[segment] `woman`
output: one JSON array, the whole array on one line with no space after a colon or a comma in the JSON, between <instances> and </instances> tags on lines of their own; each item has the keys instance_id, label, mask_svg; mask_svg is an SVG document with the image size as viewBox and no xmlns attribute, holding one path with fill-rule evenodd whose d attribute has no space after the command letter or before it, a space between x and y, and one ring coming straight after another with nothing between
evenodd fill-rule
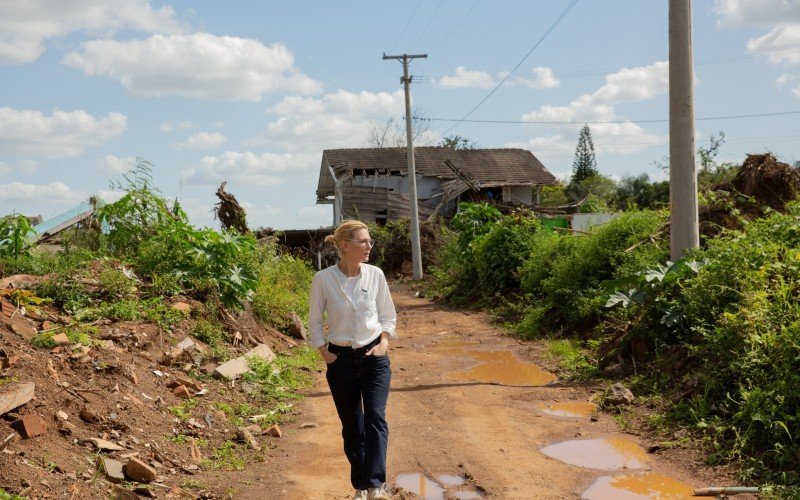
<instances>
[{"instance_id":1,"label":"woman","mask_svg":"<svg viewBox=\"0 0 800 500\"><path fill-rule=\"evenodd\" d=\"M379 268L366 263L374 243L370 238L367 226L360 221L346 220L324 241L333 243L339 257L338 263L318 272L313 280L310 302L309 326L311 342L319 351L327 365L326 376L342 427L345 453L351 465L351 483L356 491L353 499L390 499L389 494L385 491L388 430L385 414L391 376L390 362L387 355L390 338L395 338L396 313L384 274ZM323 313L327 313L328 330L327 335L323 329Z\"/></svg>"}]
</instances>

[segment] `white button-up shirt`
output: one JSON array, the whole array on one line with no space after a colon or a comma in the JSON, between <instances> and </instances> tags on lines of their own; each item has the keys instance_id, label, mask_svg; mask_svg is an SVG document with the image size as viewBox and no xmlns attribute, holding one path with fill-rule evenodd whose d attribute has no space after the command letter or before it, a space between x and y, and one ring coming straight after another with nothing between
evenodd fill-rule
<instances>
[{"instance_id":1,"label":"white button-up shirt","mask_svg":"<svg viewBox=\"0 0 800 500\"><path fill-rule=\"evenodd\" d=\"M312 284L309 317L310 341L314 347L320 347L329 342L340 346L363 347L385 332L395 339L396 312L383 271L378 267L362 263L360 267L360 278L355 288L352 300L344 290L346 278L337 265L333 265L315 274ZM327 312L328 331L325 335L323 314Z\"/></svg>"}]
</instances>

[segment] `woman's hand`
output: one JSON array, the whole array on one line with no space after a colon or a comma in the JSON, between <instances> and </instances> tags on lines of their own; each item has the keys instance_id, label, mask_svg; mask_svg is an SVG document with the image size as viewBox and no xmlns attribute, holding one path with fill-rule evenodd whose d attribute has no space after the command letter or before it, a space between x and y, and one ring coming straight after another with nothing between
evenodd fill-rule
<instances>
[{"instance_id":1,"label":"woman's hand","mask_svg":"<svg viewBox=\"0 0 800 500\"><path fill-rule=\"evenodd\" d=\"M382 335L380 342L366 353L366 356L385 356L388 350L389 344L388 338L384 335Z\"/></svg>"},{"instance_id":2,"label":"woman's hand","mask_svg":"<svg viewBox=\"0 0 800 500\"><path fill-rule=\"evenodd\" d=\"M319 351L322 357L326 364L330 364L334 362L338 357L336 354L332 353L328 350L327 345L319 347Z\"/></svg>"}]
</instances>

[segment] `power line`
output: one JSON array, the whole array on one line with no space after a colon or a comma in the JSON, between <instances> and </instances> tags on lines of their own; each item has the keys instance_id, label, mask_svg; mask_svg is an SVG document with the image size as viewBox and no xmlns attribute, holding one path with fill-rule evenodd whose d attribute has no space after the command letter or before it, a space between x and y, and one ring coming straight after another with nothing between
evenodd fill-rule
<instances>
[{"instance_id":1,"label":"power line","mask_svg":"<svg viewBox=\"0 0 800 500\"><path fill-rule=\"evenodd\" d=\"M645 123L668 123L669 119L616 120L604 121L558 121L536 120L489 120L467 119L439 118L419 117L415 116L414 119L431 121L446 122L456 122L502 124L525 124L548 125L561 125L606 124ZM769 117L800 114L800 110L793 111L765 113L700 117L696 117L694 121L701 121L722 120Z\"/></svg>"},{"instance_id":2,"label":"power line","mask_svg":"<svg viewBox=\"0 0 800 500\"><path fill-rule=\"evenodd\" d=\"M756 55L739 55L723 56L695 61L695 66L700 66L721 64L746 60L752 60L764 56L768 56L796 52L800 51L800 48L778 50L762 52ZM557 78L562 79L587 76L605 75L610 73L619 71L621 68L593 69L561 72L555 75ZM485 75L476 75L460 76L459 80L478 83L483 82L493 82L497 78L489 74ZM439 76L429 75L427 76L415 77L418 83L434 83L445 76L453 76L449 75Z\"/></svg>"},{"instance_id":3,"label":"power line","mask_svg":"<svg viewBox=\"0 0 800 500\"><path fill-rule=\"evenodd\" d=\"M437 6L428 22L414 43L409 50L413 50L413 49L422 38L431 24L436 15L443 4L444 0L440 0L439 4Z\"/></svg>"},{"instance_id":4,"label":"power line","mask_svg":"<svg viewBox=\"0 0 800 500\"><path fill-rule=\"evenodd\" d=\"M419 0L417 5L407 23L405 27L400 34L392 46L389 52L391 52L406 32L407 31L415 16L423 0Z\"/></svg>"},{"instance_id":5,"label":"power line","mask_svg":"<svg viewBox=\"0 0 800 500\"><path fill-rule=\"evenodd\" d=\"M441 135L438 137L442 137L458 125L458 124L466 119L485 102L502 86L505 82L524 62L531 54L544 40L566 16L574 6L578 0L572 0L564 10L522 59L517 64L494 88L459 121L457 122Z\"/></svg>"},{"instance_id":6,"label":"power line","mask_svg":"<svg viewBox=\"0 0 800 500\"><path fill-rule=\"evenodd\" d=\"M435 51L456 31L472 11L475 7L478 4L479 0L475 0L471 7L467 11L462 17L456 25L451 30L451 31L446 34L445 37L440 40L432 49L428 51L429 53Z\"/></svg>"}]
</instances>

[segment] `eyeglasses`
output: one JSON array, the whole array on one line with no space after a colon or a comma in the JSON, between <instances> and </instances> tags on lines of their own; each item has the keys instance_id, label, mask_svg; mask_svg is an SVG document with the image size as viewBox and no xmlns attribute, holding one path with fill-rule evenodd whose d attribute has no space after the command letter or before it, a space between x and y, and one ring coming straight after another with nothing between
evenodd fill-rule
<instances>
[{"instance_id":1,"label":"eyeglasses","mask_svg":"<svg viewBox=\"0 0 800 500\"><path fill-rule=\"evenodd\" d=\"M370 239L371 240L347 240L349 241L357 243L361 245L362 246L367 246L370 248L374 247L375 243L375 241Z\"/></svg>"}]
</instances>

